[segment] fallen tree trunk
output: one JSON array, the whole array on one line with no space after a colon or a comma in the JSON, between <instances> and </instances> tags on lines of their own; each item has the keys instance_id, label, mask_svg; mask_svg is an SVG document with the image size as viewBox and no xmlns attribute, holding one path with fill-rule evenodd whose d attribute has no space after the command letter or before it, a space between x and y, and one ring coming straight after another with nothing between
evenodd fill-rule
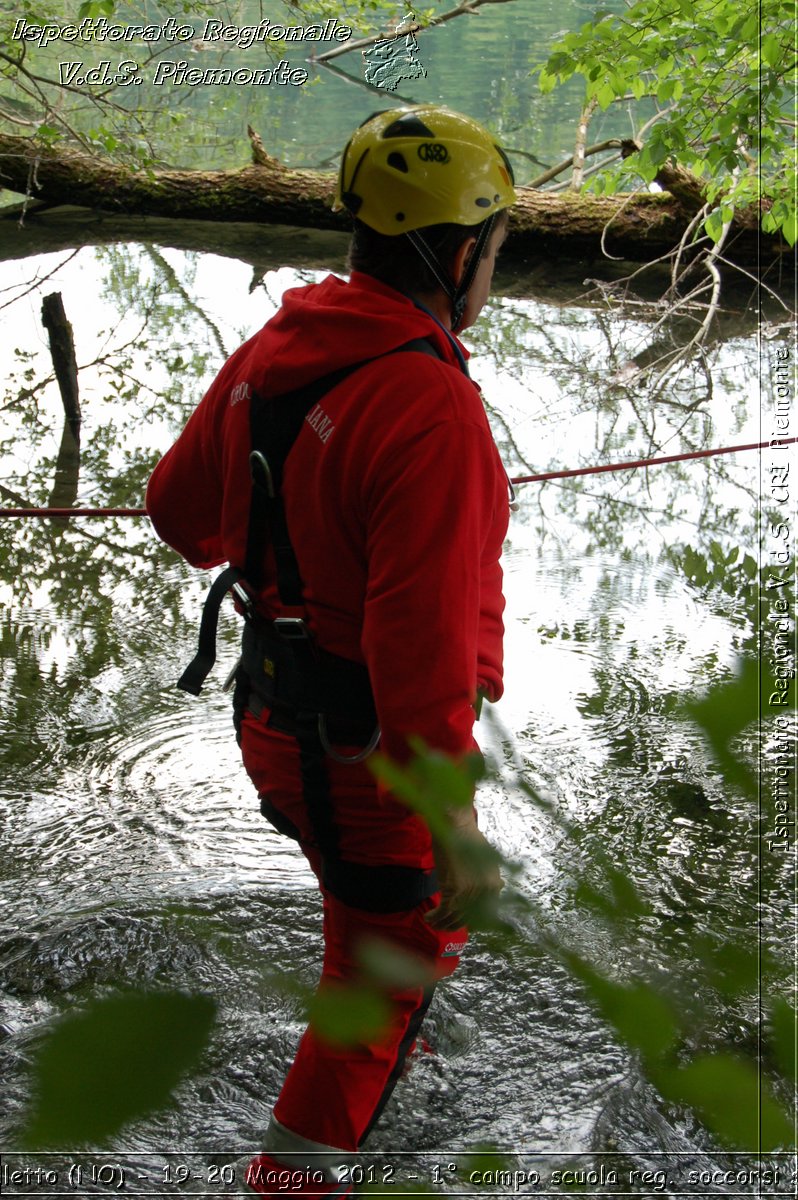
<instances>
[{"instance_id":1,"label":"fallen tree trunk","mask_svg":"<svg viewBox=\"0 0 798 1200\"><path fill-rule=\"evenodd\" d=\"M0 133L0 185L52 204L73 204L111 212L182 219L266 223L345 231L349 225L349 216L330 211L335 187L335 173L287 167L265 153L259 138L250 131L255 162L241 169L221 171L161 170L140 173L69 147L43 148L30 139ZM695 210L667 192L603 197L579 193L556 194L522 188L511 216L509 247L514 253L575 257L607 253L633 261L646 262L666 253L679 243ZM761 236L755 219L744 219L735 226L725 248L726 257L745 264L771 262L787 249L780 239Z\"/></svg>"},{"instance_id":2,"label":"fallen tree trunk","mask_svg":"<svg viewBox=\"0 0 798 1200\"><path fill-rule=\"evenodd\" d=\"M228 222L176 221L154 217L99 214L83 207L43 207L28 213L23 225L19 226L19 209L10 209L0 222L0 263L46 254L135 242L167 249L213 254L249 264L253 268L249 291L254 290L268 272L287 267L345 274L348 244L346 232ZM628 277L636 265L624 260L611 260L597 255L578 258L503 255L498 262L490 294L507 299L529 299L556 306L593 307L598 303L594 280L609 284L622 282L615 303L622 303L622 294L655 304L670 284L671 274L665 263L639 271L631 284ZM733 336L743 336L758 329L761 315L750 305L751 282L748 276L732 272L724 282L724 305L717 324L745 319L743 324L733 326ZM761 300L762 319L779 317L785 310L764 288ZM793 294L785 280L786 300Z\"/></svg>"}]
</instances>

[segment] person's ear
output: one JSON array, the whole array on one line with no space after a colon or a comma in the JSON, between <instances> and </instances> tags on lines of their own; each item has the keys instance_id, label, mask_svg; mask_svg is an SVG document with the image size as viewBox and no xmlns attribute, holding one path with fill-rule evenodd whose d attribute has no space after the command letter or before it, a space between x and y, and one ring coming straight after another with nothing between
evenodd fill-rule
<instances>
[{"instance_id":1,"label":"person's ear","mask_svg":"<svg viewBox=\"0 0 798 1200\"><path fill-rule=\"evenodd\" d=\"M454 258L452 265L452 276L456 285L459 285L466 269L476 244L476 238L469 236L460 246L456 252Z\"/></svg>"}]
</instances>

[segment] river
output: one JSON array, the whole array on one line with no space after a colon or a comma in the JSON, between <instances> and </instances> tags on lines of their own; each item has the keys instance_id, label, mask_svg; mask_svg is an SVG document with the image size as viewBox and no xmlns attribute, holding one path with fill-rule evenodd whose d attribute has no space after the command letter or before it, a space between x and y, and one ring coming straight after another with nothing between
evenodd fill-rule
<instances>
[{"instance_id":1,"label":"river","mask_svg":"<svg viewBox=\"0 0 798 1200\"><path fill-rule=\"evenodd\" d=\"M435 1052L418 1056L367 1147L373 1182L491 1194L513 1189L478 1172L522 1171L529 1194L762 1194L755 1152L728 1156L688 1109L664 1102L551 945L579 953L614 981L651 980L685 1016L686 1054L722 1048L755 1060L762 994L788 992L791 972L790 857L763 849L758 803L725 776L683 703L734 679L741 655L751 651L757 596L743 560L761 561L762 462L754 452L519 487L506 550L507 693L479 728L493 770L479 797L486 833L516 867L513 934L479 933L458 972L438 996L425 1033ZM198 611L209 578L187 569L141 519L0 523L0 760L0 1054L5 1090L0 1132L4 1161L62 1172L84 1162L79 1191L105 1193L111 1177L90 1173L102 1148L133 1188L155 1195L232 1193L261 1134L302 1026L301 1002L269 973L277 963L312 987L320 952L319 901L304 859L263 822L237 755L222 679L236 656L236 619L228 613L221 632L222 662L200 701L175 690L175 680L193 652ZM263 262L235 260L217 249L182 251L155 237L37 254L35 221L29 257L0 264L3 310L3 499L38 504L139 505L149 470L175 436L225 356L274 312L285 288L324 276L318 265L294 265L292 234L263 230ZM787 334L776 315L761 341L755 315L736 291L710 345L659 384L649 362L663 335L660 311L640 303L623 306L559 280L557 264L525 268L508 260L498 266L496 294L466 339L507 469L512 476L759 441L768 404L767 364ZM219 1007L210 1046L169 1107L128 1126L104 1148L59 1146L38 1161L20 1151L18 1130L29 1099L28 1065L43 1027L95 997L130 987L166 987L213 996ZM42 294L59 290L75 328L83 410L79 467L60 453L63 416L38 315ZM621 870L638 895L641 912L613 922L585 900L585 886L606 887L606 864ZM319 145L336 143L364 106L360 94L341 110L309 100L327 123L295 157L320 165ZM762 971L744 986L707 977L708 946L761 957ZM696 583L684 567L687 547L709 564L740 550L714 582ZM451 62L423 86L469 109ZM475 116L506 110L495 87L484 86ZM293 107L271 112L287 143L298 136ZM748 726L736 745L753 762L763 746ZM792 1194L788 1158L769 1194ZM2 1188L9 1194L43 1192L30 1177ZM478 1146L500 1156L468 1163ZM491 78L494 38L483 33Z\"/></svg>"}]
</instances>

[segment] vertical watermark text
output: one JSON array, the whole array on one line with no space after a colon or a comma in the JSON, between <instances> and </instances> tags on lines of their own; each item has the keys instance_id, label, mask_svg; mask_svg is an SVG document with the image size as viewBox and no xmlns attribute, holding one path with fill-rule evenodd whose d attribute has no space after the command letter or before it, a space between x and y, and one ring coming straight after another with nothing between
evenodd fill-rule
<instances>
[{"instance_id":1,"label":"vertical watermark text","mask_svg":"<svg viewBox=\"0 0 798 1200\"><path fill-rule=\"evenodd\" d=\"M766 743L763 756L762 801L766 827L765 842L772 853L788 853L795 842L796 810L795 675L796 671L795 554L796 496L798 492L794 445L788 440L794 436L795 356L789 345L776 345L769 364L768 395L763 416L768 445L762 457L763 510L765 514L761 641L764 710Z\"/></svg>"}]
</instances>

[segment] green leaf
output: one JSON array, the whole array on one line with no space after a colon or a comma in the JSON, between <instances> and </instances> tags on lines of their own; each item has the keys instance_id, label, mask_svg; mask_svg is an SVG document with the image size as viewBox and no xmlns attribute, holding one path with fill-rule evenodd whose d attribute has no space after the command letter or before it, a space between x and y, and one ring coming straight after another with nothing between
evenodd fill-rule
<instances>
[{"instance_id":1,"label":"green leaf","mask_svg":"<svg viewBox=\"0 0 798 1200\"><path fill-rule=\"evenodd\" d=\"M647 904L643 901L626 873L608 864L605 869L611 888L617 911L621 914L639 916L649 912Z\"/></svg>"},{"instance_id":2,"label":"green leaf","mask_svg":"<svg viewBox=\"0 0 798 1200\"><path fill-rule=\"evenodd\" d=\"M651 1060L657 1060L670 1049L675 1040L678 1030L669 1005L652 987L638 981L628 986L615 983L598 974L591 965L574 953L566 952L564 957L573 974L582 981L603 1015L625 1042Z\"/></svg>"},{"instance_id":3,"label":"green leaf","mask_svg":"<svg viewBox=\"0 0 798 1200\"><path fill-rule=\"evenodd\" d=\"M773 32L763 38L761 45L761 54L762 58L768 66L776 68L782 57L782 46L780 38Z\"/></svg>"},{"instance_id":4,"label":"green leaf","mask_svg":"<svg viewBox=\"0 0 798 1200\"><path fill-rule=\"evenodd\" d=\"M110 16L114 14L116 6L115 0L86 0L86 2L82 3L78 14L79 18L89 17L90 18L95 18L101 15Z\"/></svg>"},{"instance_id":5,"label":"green leaf","mask_svg":"<svg viewBox=\"0 0 798 1200\"><path fill-rule=\"evenodd\" d=\"M682 1068L656 1072L655 1082L665 1096L694 1108L707 1126L726 1144L735 1149L769 1153L792 1145L794 1129L788 1113L774 1097L765 1081L761 1080L754 1065L729 1055L719 1054L700 1057Z\"/></svg>"},{"instance_id":6,"label":"green leaf","mask_svg":"<svg viewBox=\"0 0 798 1200\"><path fill-rule=\"evenodd\" d=\"M582 878L574 890L574 899L578 905L584 904L605 916L616 920L623 917L643 915L649 911L648 907L641 898L629 878L624 872L608 863L602 863L602 872L609 884L611 895L595 887Z\"/></svg>"},{"instance_id":7,"label":"green leaf","mask_svg":"<svg viewBox=\"0 0 798 1200\"><path fill-rule=\"evenodd\" d=\"M433 835L443 841L451 840L451 826L446 809L470 806L473 802L475 782L484 775L484 764L478 755L471 755L459 763L444 754L428 750L419 738L411 738L410 743L417 756L408 764L402 767L379 755L373 756L369 763L372 773L390 788L404 803L424 817Z\"/></svg>"},{"instance_id":8,"label":"green leaf","mask_svg":"<svg viewBox=\"0 0 798 1200\"><path fill-rule=\"evenodd\" d=\"M339 1045L351 1045L375 1040L385 1032L391 1022L391 1009L386 999L377 992L364 986L350 985L328 985L313 996L309 1005L309 1016L315 1032L329 1042Z\"/></svg>"},{"instance_id":9,"label":"green leaf","mask_svg":"<svg viewBox=\"0 0 798 1200\"><path fill-rule=\"evenodd\" d=\"M209 1038L217 1005L210 998L173 992L132 992L97 1000L80 1013L65 1018L48 1033L35 1058L33 1078L34 1103L24 1136L26 1146L61 1146L71 1149L77 1145L104 1142L131 1121L165 1105L182 1075L196 1063Z\"/></svg>"},{"instance_id":10,"label":"green leaf","mask_svg":"<svg viewBox=\"0 0 798 1200\"><path fill-rule=\"evenodd\" d=\"M380 938L368 938L362 940L357 946L357 958L360 966L371 980L379 984L394 988L428 988L435 978L435 973L427 962L395 944Z\"/></svg>"},{"instance_id":11,"label":"green leaf","mask_svg":"<svg viewBox=\"0 0 798 1200\"><path fill-rule=\"evenodd\" d=\"M557 76L549 73L545 68L540 68L538 72L538 83L541 93L546 94L553 90L557 83Z\"/></svg>"},{"instance_id":12,"label":"green leaf","mask_svg":"<svg viewBox=\"0 0 798 1200\"><path fill-rule=\"evenodd\" d=\"M761 974L762 965L759 951L729 942L725 942L718 946L704 947L699 942L698 947L706 963L713 986L726 996L732 997L746 994L756 990Z\"/></svg>"},{"instance_id":13,"label":"green leaf","mask_svg":"<svg viewBox=\"0 0 798 1200\"><path fill-rule=\"evenodd\" d=\"M714 209L705 220L704 225L707 234L715 244L718 242L722 236L724 223L719 209Z\"/></svg>"},{"instance_id":14,"label":"green leaf","mask_svg":"<svg viewBox=\"0 0 798 1200\"><path fill-rule=\"evenodd\" d=\"M546 71L556 77L557 76L564 78L571 74L575 69L575 64L571 56L562 52L558 52L551 55L546 65Z\"/></svg>"},{"instance_id":15,"label":"green leaf","mask_svg":"<svg viewBox=\"0 0 798 1200\"><path fill-rule=\"evenodd\" d=\"M685 712L704 730L714 755L730 782L735 783L752 794L756 794L757 782L755 773L732 753L730 746L732 740L757 719L759 711L759 668L756 660L746 659L742 664L739 674L732 682L715 687L703 700L688 702L684 705Z\"/></svg>"},{"instance_id":16,"label":"green leaf","mask_svg":"<svg viewBox=\"0 0 798 1200\"><path fill-rule=\"evenodd\" d=\"M796 1026L796 1009L785 1000L780 998L774 1004L770 1019L775 1055L779 1066L784 1075L792 1081L796 1081L796 1056L798 1052L798 1030Z\"/></svg>"},{"instance_id":17,"label":"green leaf","mask_svg":"<svg viewBox=\"0 0 798 1200\"><path fill-rule=\"evenodd\" d=\"M798 213L793 212L784 218L781 228L781 233L788 245L793 246L798 238Z\"/></svg>"},{"instance_id":18,"label":"green leaf","mask_svg":"<svg viewBox=\"0 0 798 1200\"><path fill-rule=\"evenodd\" d=\"M795 167L786 161L786 143L780 123L789 102L792 76L789 72L795 8L775 0L763 0L758 8L752 4L735 5L728 0L672 0L669 6L658 0L628 0L622 12L584 24L579 32L560 39L551 54L568 52L575 68L588 79L587 93L605 108L610 104L609 84L616 98L628 90L640 101L647 93L658 97L660 104L680 106L664 127L663 147L652 151L646 163L660 165L669 155L685 162L687 147L723 185L727 198L734 196L738 207L794 190ZM741 129L757 157L761 195L741 197L750 180L737 138ZM794 245L797 227L791 216L786 225L784 238ZM717 222L712 221L709 227L717 237ZM654 76L654 85L641 86ZM647 165L643 178L651 178ZM709 87L712 101L706 102Z\"/></svg>"},{"instance_id":19,"label":"green leaf","mask_svg":"<svg viewBox=\"0 0 798 1200\"><path fill-rule=\"evenodd\" d=\"M652 164L657 167L661 166L669 156L669 149L666 142L661 139L653 140L646 148L647 154Z\"/></svg>"}]
</instances>

